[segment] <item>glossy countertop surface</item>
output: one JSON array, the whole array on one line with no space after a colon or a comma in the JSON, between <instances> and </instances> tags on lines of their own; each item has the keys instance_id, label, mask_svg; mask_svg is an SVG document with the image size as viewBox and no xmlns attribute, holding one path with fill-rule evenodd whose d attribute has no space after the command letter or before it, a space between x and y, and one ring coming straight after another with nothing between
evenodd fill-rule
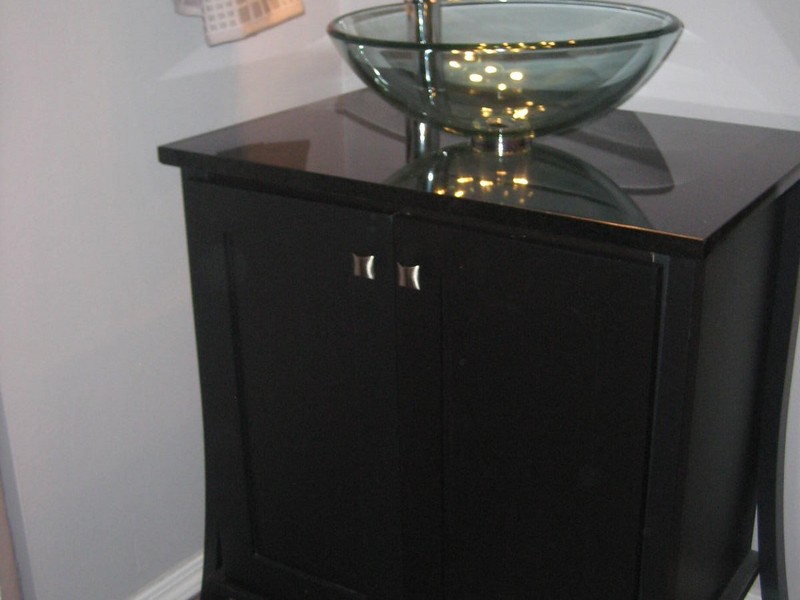
<instances>
[{"instance_id":1,"label":"glossy countertop surface","mask_svg":"<svg viewBox=\"0 0 800 600\"><path fill-rule=\"evenodd\" d=\"M701 256L745 215L789 189L800 177L800 133L651 114L616 111L567 134L542 137L529 153L500 159L472 151L465 139L442 133L439 152L408 161L405 117L366 89L162 146L159 150L160 160L211 180L242 183L250 187L381 210L472 223L483 222L503 227L588 238L656 252Z\"/></svg>"}]
</instances>

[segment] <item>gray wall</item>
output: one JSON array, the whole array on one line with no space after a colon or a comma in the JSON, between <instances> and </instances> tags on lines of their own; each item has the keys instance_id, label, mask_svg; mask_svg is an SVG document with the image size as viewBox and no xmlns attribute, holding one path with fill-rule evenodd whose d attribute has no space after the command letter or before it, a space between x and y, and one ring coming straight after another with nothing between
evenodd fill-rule
<instances>
[{"instance_id":1,"label":"gray wall","mask_svg":"<svg viewBox=\"0 0 800 600\"><path fill-rule=\"evenodd\" d=\"M0 5L0 392L7 426L0 432L3 473L27 600L109 600L126 598L201 549L203 500L201 431L190 297L178 170L157 164L156 145L339 92L343 67L324 35L324 24L338 12L334 2L307 0L307 15L242 43L210 49L205 46L200 19L175 16L171 0L54 2L3 0Z\"/></svg>"},{"instance_id":2,"label":"gray wall","mask_svg":"<svg viewBox=\"0 0 800 600\"><path fill-rule=\"evenodd\" d=\"M211 49L205 46L199 21L173 15L170 0L145 2L1 0L0 5L0 404L0 461L27 600L103 600L128 598L202 549L202 471L199 403L178 172L156 163L156 145L322 97L356 85L324 36L324 25L334 14L383 0L305 0L308 15L243 42ZM628 107L800 129L800 35L800 4L795 0L652 0L649 4L673 11L687 23L686 33L667 64ZM800 597L800 405L800 385L793 395L788 470L787 521L793 596Z\"/></svg>"}]
</instances>

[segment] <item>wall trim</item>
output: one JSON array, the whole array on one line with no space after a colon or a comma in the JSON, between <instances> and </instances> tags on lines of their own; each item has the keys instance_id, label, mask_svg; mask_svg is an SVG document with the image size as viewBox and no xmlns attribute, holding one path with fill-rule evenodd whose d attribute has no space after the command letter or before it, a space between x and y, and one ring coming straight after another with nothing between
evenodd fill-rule
<instances>
[{"instance_id":1,"label":"wall trim","mask_svg":"<svg viewBox=\"0 0 800 600\"><path fill-rule=\"evenodd\" d=\"M751 587L745 599L746 600L762 600L761 590L760 585L760 579L761 578L757 577Z\"/></svg>"},{"instance_id":2,"label":"wall trim","mask_svg":"<svg viewBox=\"0 0 800 600\"><path fill-rule=\"evenodd\" d=\"M203 552L201 551L163 575L132 596L128 600L189 600L200 592L202 580Z\"/></svg>"}]
</instances>

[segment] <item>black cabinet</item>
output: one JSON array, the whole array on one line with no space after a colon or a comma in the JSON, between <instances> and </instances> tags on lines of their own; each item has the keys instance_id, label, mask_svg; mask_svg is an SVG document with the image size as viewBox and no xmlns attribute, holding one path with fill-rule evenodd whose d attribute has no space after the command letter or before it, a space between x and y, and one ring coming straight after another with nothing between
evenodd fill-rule
<instances>
[{"instance_id":1,"label":"black cabinet","mask_svg":"<svg viewBox=\"0 0 800 600\"><path fill-rule=\"evenodd\" d=\"M207 485L207 541L203 599L221 599L557 599L704 600L718 597L749 552L755 506L759 411L778 402L784 389L766 383L766 373L784 373L792 313L798 246L794 227L799 197L779 164L780 177L764 176L764 195L736 201L705 236L439 196L325 172L333 167L286 166L287 145L282 140L277 155L261 144L242 143L258 122L162 148L162 161L182 166L205 426ZM728 144L732 132L752 140L753 131L800 150L798 137L725 125L716 135ZM323 103L269 121L280 123L344 117ZM685 205L655 207L683 222Z\"/></svg>"}]
</instances>

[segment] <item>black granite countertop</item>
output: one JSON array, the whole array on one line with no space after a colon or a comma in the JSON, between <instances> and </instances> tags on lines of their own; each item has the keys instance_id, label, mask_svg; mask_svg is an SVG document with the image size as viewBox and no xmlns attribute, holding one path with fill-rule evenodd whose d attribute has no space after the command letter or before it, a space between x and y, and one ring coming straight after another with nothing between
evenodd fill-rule
<instances>
[{"instance_id":1,"label":"black granite countertop","mask_svg":"<svg viewBox=\"0 0 800 600\"><path fill-rule=\"evenodd\" d=\"M465 139L443 134L440 153L408 163L405 117L369 91L361 90L159 147L160 161L209 180L377 210L464 223L482 223L520 231L537 231L616 243L632 248L689 256L702 256L746 214L784 192L800 179L800 133L787 131L617 110L579 129L537 140L531 153L499 159L474 153Z\"/></svg>"}]
</instances>

